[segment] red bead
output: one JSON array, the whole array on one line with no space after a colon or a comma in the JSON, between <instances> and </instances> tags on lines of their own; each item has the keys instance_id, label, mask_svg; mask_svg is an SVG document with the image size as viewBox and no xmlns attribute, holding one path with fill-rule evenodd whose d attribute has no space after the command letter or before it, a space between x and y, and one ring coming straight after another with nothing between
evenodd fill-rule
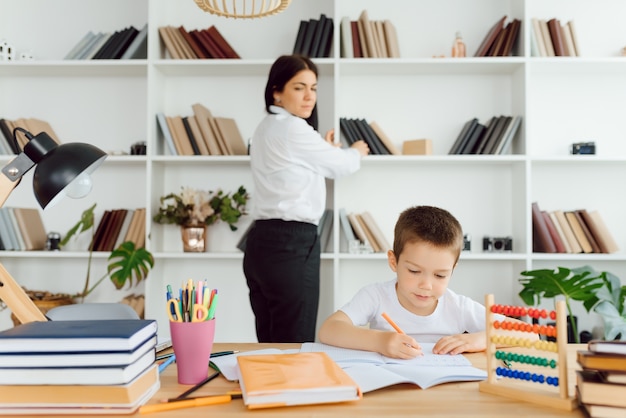
<instances>
[{"instance_id":1,"label":"red bead","mask_svg":"<svg viewBox=\"0 0 626 418\"><path fill-rule=\"evenodd\" d=\"M555 311L551 311L550 314L550 319L555 320L556 320L556 313Z\"/></svg>"}]
</instances>

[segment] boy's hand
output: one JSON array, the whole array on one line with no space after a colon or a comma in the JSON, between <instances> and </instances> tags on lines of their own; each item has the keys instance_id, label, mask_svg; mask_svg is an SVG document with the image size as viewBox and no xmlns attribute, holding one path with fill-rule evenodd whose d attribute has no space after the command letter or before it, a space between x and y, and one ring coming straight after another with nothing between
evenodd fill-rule
<instances>
[{"instance_id":1,"label":"boy's hand","mask_svg":"<svg viewBox=\"0 0 626 418\"><path fill-rule=\"evenodd\" d=\"M422 349L416 341L411 337L405 334L401 334L396 332L382 332L379 336L380 347L377 351L388 357L402 359L411 359L423 355Z\"/></svg>"},{"instance_id":2,"label":"boy's hand","mask_svg":"<svg viewBox=\"0 0 626 418\"><path fill-rule=\"evenodd\" d=\"M468 333L452 335L443 337L437 342L433 348L433 354L449 354L454 355L466 352L478 352L486 350L486 336L484 332L479 332L477 333Z\"/></svg>"}]
</instances>

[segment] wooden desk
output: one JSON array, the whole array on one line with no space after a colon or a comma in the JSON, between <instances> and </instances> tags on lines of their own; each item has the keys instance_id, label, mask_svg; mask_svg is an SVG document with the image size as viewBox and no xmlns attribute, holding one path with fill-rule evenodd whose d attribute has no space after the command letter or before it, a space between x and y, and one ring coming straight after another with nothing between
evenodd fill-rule
<instances>
[{"instance_id":1,"label":"wooden desk","mask_svg":"<svg viewBox=\"0 0 626 418\"><path fill-rule=\"evenodd\" d=\"M141 415L147 417L161 418L198 417L246 417L251 418L284 416L289 417L334 417L338 418L355 417L383 417L387 418L404 416L500 418L504 416L513 416L540 418L557 417L584 417L579 409L569 412L479 392L478 382L460 382L443 384L423 390L412 384L397 385L364 394L363 399L355 402L323 405L276 408L250 411L244 405L242 400L238 399L226 404L191 408ZM192 386L177 384L176 365L171 365L161 375L161 389L148 403L158 403L160 399L175 397ZM215 343L212 351L238 350L248 351L266 348L299 348L299 344ZM203 396L220 394L239 389L238 383L226 381L221 375L190 396ZM568 345L570 374L569 378L570 394L574 393L576 361L575 352L587 345ZM467 354L468 359L478 368L486 369L486 353Z\"/></svg>"}]
</instances>

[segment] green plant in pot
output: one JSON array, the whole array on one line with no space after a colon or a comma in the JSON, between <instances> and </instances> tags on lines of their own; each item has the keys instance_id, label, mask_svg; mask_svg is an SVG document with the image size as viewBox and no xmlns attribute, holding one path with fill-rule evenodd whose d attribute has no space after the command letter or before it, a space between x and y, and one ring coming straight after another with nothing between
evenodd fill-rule
<instances>
[{"instance_id":1,"label":"green plant in pot","mask_svg":"<svg viewBox=\"0 0 626 418\"><path fill-rule=\"evenodd\" d=\"M216 223L220 220L227 223L232 231L238 230L236 224L242 216L246 214L246 206L249 196L244 186L240 186L237 191L233 193L220 190L214 191L204 191L182 186L180 194L170 193L160 198L161 205L153 220L160 224L174 224L182 226L189 225L204 225L208 226Z\"/></svg>"},{"instance_id":2,"label":"green plant in pot","mask_svg":"<svg viewBox=\"0 0 626 418\"><path fill-rule=\"evenodd\" d=\"M580 301L587 312L594 311L602 317L604 324L605 339L610 340L614 339L619 335L626 337L626 314L624 310L624 299L626 295L626 286L622 286L619 278L608 272L597 272L589 266L570 269L563 267L558 267L554 269L540 269L521 272L522 277L517 280L524 287L519 293L520 298L529 306L535 306L540 304L542 298L555 298L562 295L565 302L571 327L575 342L579 343L580 339L575 319L571 307L571 301Z\"/></svg>"},{"instance_id":3,"label":"green plant in pot","mask_svg":"<svg viewBox=\"0 0 626 418\"><path fill-rule=\"evenodd\" d=\"M106 273L99 278L92 284L90 283L91 273L91 267L93 256L93 243L95 232L94 212L96 204L83 211L78 222L68 230L60 243L61 248L67 244L72 238L86 232L91 232L91 240L89 246L89 252L86 276L84 286L82 291L73 295L73 298L82 300L90 294L108 277L114 285L116 289L120 290L128 283L129 288L133 286L133 279L135 286L148 277L148 273L154 265L154 259L152 254L145 248L136 248L134 242L130 241L125 241L112 251L108 258L108 263Z\"/></svg>"}]
</instances>

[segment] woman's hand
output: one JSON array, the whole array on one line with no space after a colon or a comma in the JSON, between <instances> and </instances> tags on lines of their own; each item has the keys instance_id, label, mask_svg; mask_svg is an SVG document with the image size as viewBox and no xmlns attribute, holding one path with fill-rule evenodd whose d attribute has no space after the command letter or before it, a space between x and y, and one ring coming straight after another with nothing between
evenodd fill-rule
<instances>
[{"instance_id":1,"label":"woman's hand","mask_svg":"<svg viewBox=\"0 0 626 418\"><path fill-rule=\"evenodd\" d=\"M368 145L367 144L364 140L359 140L352 144L350 148L353 148L358 150L361 155L361 156L365 156L369 154L370 150Z\"/></svg>"},{"instance_id":2,"label":"woman's hand","mask_svg":"<svg viewBox=\"0 0 626 418\"><path fill-rule=\"evenodd\" d=\"M341 145L342 144L336 143L335 144L334 138L335 140L334 133L334 129L330 129L326 134L324 139L327 142L331 145L336 147L340 147Z\"/></svg>"}]
</instances>

